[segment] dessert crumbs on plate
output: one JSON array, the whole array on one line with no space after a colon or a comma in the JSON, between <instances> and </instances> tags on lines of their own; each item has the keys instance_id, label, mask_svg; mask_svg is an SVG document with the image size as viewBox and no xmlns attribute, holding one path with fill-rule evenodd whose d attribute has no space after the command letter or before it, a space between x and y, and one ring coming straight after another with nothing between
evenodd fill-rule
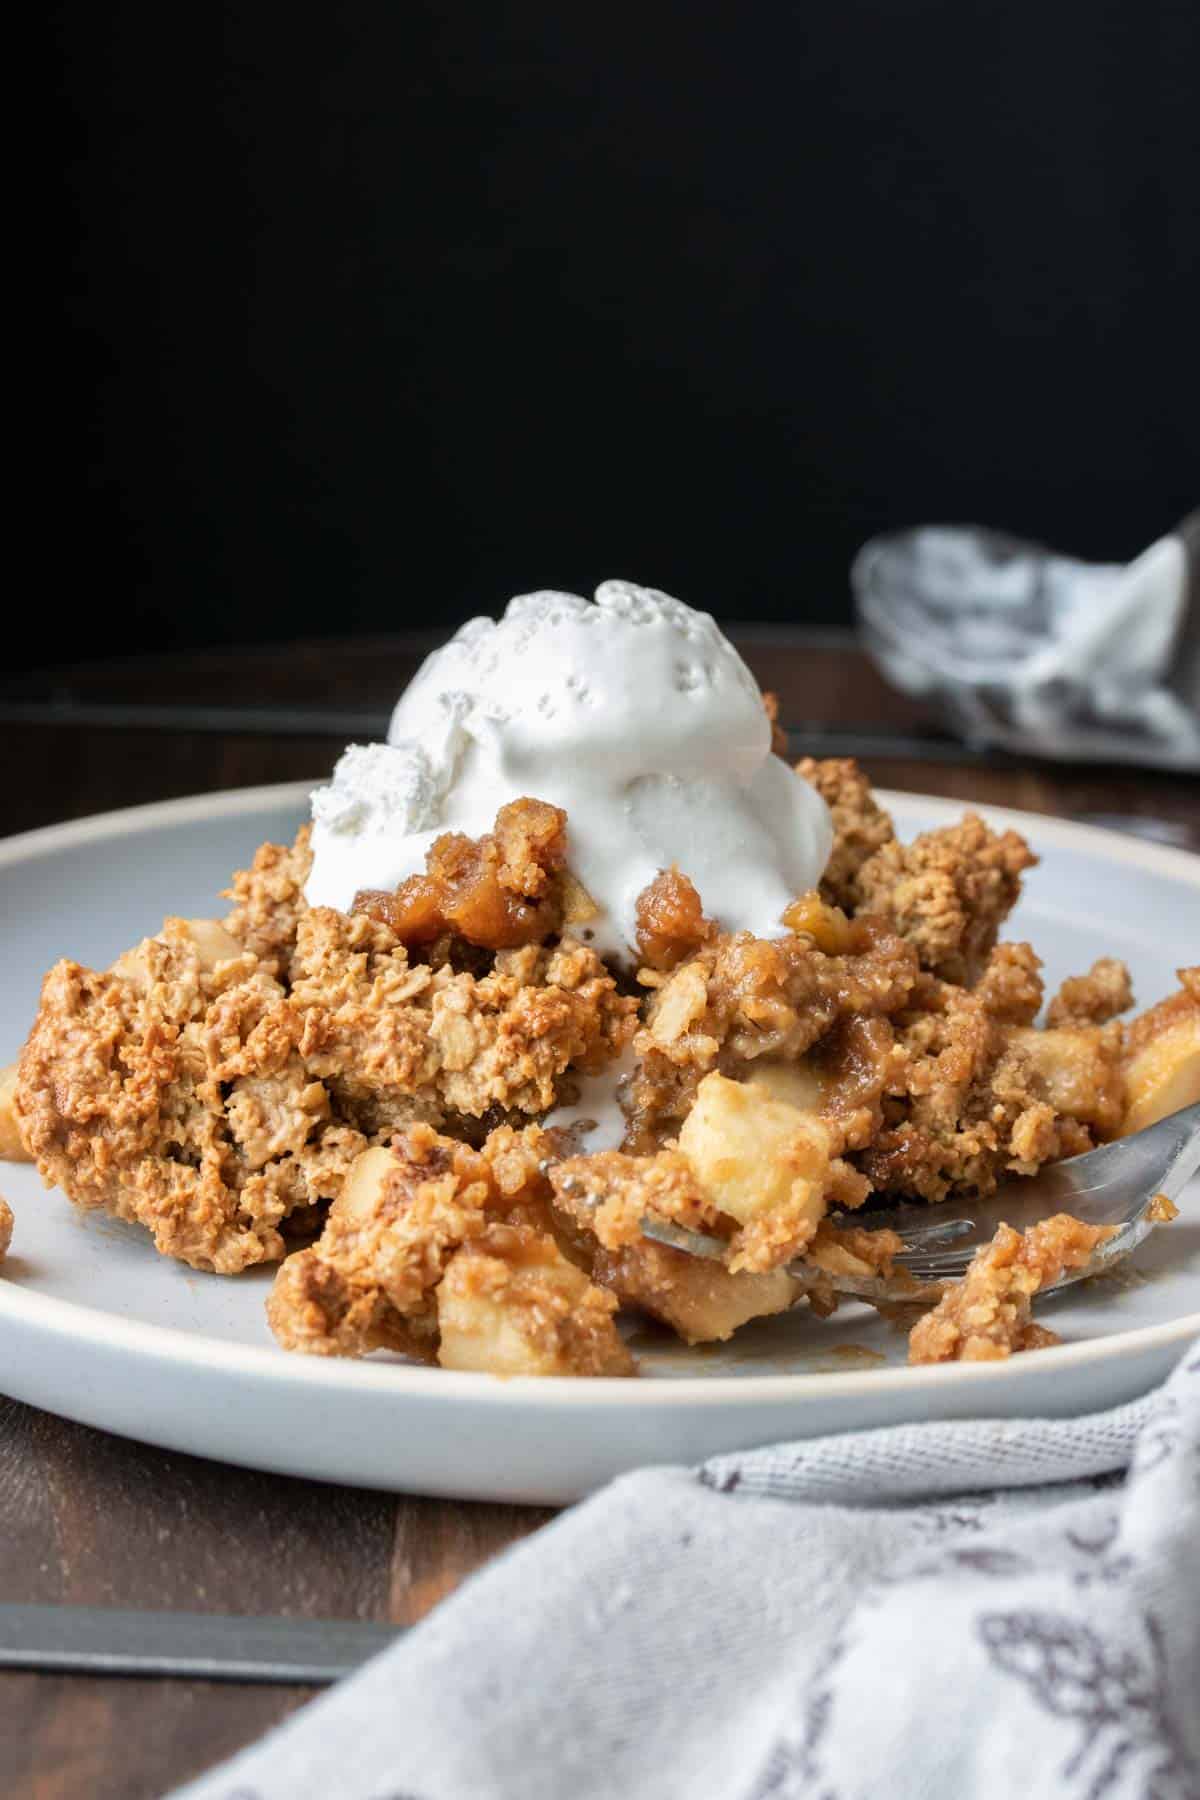
<instances>
[{"instance_id":1,"label":"dessert crumbs on plate","mask_svg":"<svg viewBox=\"0 0 1200 1800\"><path fill-rule=\"evenodd\" d=\"M919 1318L929 1310L930 1301L923 1297L916 1300L877 1300L872 1303L875 1310L887 1324L892 1332L906 1337Z\"/></svg>"},{"instance_id":2,"label":"dessert crumbs on plate","mask_svg":"<svg viewBox=\"0 0 1200 1800\"><path fill-rule=\"evenodd\" d=\"M885 1354L868 1346L851 1343L834 1346L828 1353L829 1358L842 1366L864 1367L881 1364L887 1361Z\"/></svg>"}]
</instances>

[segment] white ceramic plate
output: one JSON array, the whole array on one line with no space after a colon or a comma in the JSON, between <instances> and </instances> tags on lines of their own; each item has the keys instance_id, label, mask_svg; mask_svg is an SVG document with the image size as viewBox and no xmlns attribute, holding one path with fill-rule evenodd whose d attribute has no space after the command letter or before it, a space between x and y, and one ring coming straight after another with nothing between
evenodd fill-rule
<instances>
[{"instance_id":1,"label":"white ceramic plate","mask_svg":"<svg viewBox=\"0 0 1200 1800\"><path fill-rule=\"evenodd\" d=\"M286 1354L274 1347L262 1311L271 1271L208 1277L158 1257L141 1230L77 1211L25 1166L0 1165L0 1186L17 1214L12 1254L0 1283L0 1388L14 1397L132 1438L253 1467L367 1486L495 1500L565 1502L639 1463L693 1461L719 1451L883 1423L947 1417L1070 1414L1132 1398L1163 1376L1200 1327L1200 1186L1194 1184L1180 1220L1151 1239L1129 1268L1048 1301L1043 1314L1065 1338L1065 1347L999 1364L906 1369L904 1340L867 1308L850 1305L825 1324L799 1312L746 1329L730 1346L690 1350L643 1330L636 1346L648 1380L540 1381L426 1370L391 1358L344 1364ZM34 1012L41 973L61 954L101 967L172 913L195 916L218 911L217 892L264 838L288 840L306 809L307 786L293 785L202 797L106 815L0 842L0 1065L14 1057ZM983 808L996 825L1015 824L1042 855L1009 931L1037 946L1051 984L1109 952L1129 961L1143 1005L1172 989L1175 968L1200 949L1200 857L1037 816ZM962 806L940 799L884 794L903 835L959 817Z\"/></svg>"}]
</instances>

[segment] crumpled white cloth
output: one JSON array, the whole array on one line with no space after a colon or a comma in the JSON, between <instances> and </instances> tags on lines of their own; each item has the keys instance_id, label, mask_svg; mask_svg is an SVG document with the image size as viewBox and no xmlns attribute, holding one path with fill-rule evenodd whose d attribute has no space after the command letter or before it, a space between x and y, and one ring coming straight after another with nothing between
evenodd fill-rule
<instances>
[{"instance_id":1,"label":"crumpled white cloth","mask_svg":"<svg viewBox=\"0 0 1200 1800\"><path fill-rule=\"evenodd\" d=\"M1192 1345L1161 1390L1138 1402L1076 1420L905 1425L717 1458L697 1471L667 1466L626 1476L489 1565L409 1635L275 1733L185 1791L188 1800L740 1800L1196 1800L1200 1793L1200 1343Z\"/></svg>"},{"instance_id":2,"label":"crumpled white cloth","mask_svg":"<svg viewBox=\"0 0 1200 1800\"><path fill-rule=\"evenodd\" d=\"M870 540L853 561L851 579L863 641L890 680L906 692L938 701L952 727L973 742L1069 760L1113 760L1188 770L1200 768L1200 516L1198 511L1128 565L1093 564L1051 553L1040 546L977 527L928 526Z\"/></svg>"}]
</instances>

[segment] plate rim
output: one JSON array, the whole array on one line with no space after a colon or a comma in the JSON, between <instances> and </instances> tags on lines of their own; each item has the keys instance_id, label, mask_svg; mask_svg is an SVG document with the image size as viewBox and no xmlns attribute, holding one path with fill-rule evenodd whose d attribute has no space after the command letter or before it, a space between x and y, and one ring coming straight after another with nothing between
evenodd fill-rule
<instances>
[{"instance_id":1,"label":"plate rim","mask_svg":"<svg viewBox=\"0 0 1200 1800\"><path fill-rule=\"evenodd\" d=\"M535 1397L555 1405L577 1405L580 1393L606 1406L638 1406L647 1396L681 1405L737 1406L758 1401L801 1400L813 1394L863 1396L880 1390L907 1392L1035 1377L1047 1366L1036 1358L738 1376L682 1376L647 1380L622 1377L507 1377L402 1363L293 1354L272 1345L246 1345L176 1327L123 1318L98 1308L37 1293L0 1278L0 1326L6 1318L76 1344L83 1340L117 1353L146 1356L160 1364L182 1365L275 1384L364 1392L385 1391L412 1399L441 1393L500 1403ZM1053 1367L1064 1371L1125 1356L1133 1357L1177 1344L1182 1352L1200 1333L1200 1311L1158 1324L1057 1346Z\"/></svg>"},{"instance_id":2,"label":"plate rim","mask_svg":"<svg viewBox=\"0 0 1200 1800\"><path fill-rule=\"evenodd\" d=\"M91 1342L163 1363L219 1367L232 1376L328 1390L385 1391L411 1399L441 1395L503 1405L536 1397L542 1405L577 1407L582 1396L603 1407L653 1405L735 1407L765 1401L802 1400L816 1394L862 1396L879 1391L906 1392L1037 1379L1046 1369L1040 1358L836 1371L725 1376L680 1376L647 1381L612 1377L507 1377L410 1365L290 1354L272 1345L244 1345L205 1333L124 1318L100 1308L39 1294L0 1276L0 1325L6 1319L75 1342ZM274 807L305 803L316 781L297 781L214 791L95 814L0 839L0 869L80 845L137 834L163 826L245 816ZM970 809L1003 826L1040 832L1043 840L1146 868L1200 890L1200 854L1129 837L1106 828L1013 808L901 790L875 788L876 795L887 808L911 806L952 819ZM1165 1322L1056 1347L1054 1368L1067 1370L1189 1343L1200 1334L1200 1311Z\"/></svg>"}]
</instances>

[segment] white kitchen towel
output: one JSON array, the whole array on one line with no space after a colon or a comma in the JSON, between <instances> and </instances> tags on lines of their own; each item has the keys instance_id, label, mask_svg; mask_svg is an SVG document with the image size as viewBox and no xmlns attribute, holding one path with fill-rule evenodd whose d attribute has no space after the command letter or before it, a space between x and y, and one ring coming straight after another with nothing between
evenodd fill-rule
<instances>
[{"instance_id":1,"label":"white kitchen towel","mask_svg":"<svg viewBox=\"0 0 1200 1800\"><path fill-rule=\"evenodd\" d=\"M1086 1419L908 1425L719 1457L698 1470L664 1466L624 1477L492 1563L389 1651L230 1763L182 1791L189 1800L707 1800L1197 1800L1200 1795L1200 1343L1194 1344L1157 1394Z\"/></svg>"},{"instance_id":2,"label":"white kitchen towel","mask_svg":"<svg viewBox=\"0 0 1200 1800\"><path fill-rule=\"evenodd\" d=\"M971 742L1068 760L1114 761L1189 770L1200 769L1200 515L1199 510L1128 565L1086 563L982 527L928 526L873 539L858 554L850 571L862 641L891 681L906 692L939 702L951 726Z\"/></svg>"}]
</instances>

